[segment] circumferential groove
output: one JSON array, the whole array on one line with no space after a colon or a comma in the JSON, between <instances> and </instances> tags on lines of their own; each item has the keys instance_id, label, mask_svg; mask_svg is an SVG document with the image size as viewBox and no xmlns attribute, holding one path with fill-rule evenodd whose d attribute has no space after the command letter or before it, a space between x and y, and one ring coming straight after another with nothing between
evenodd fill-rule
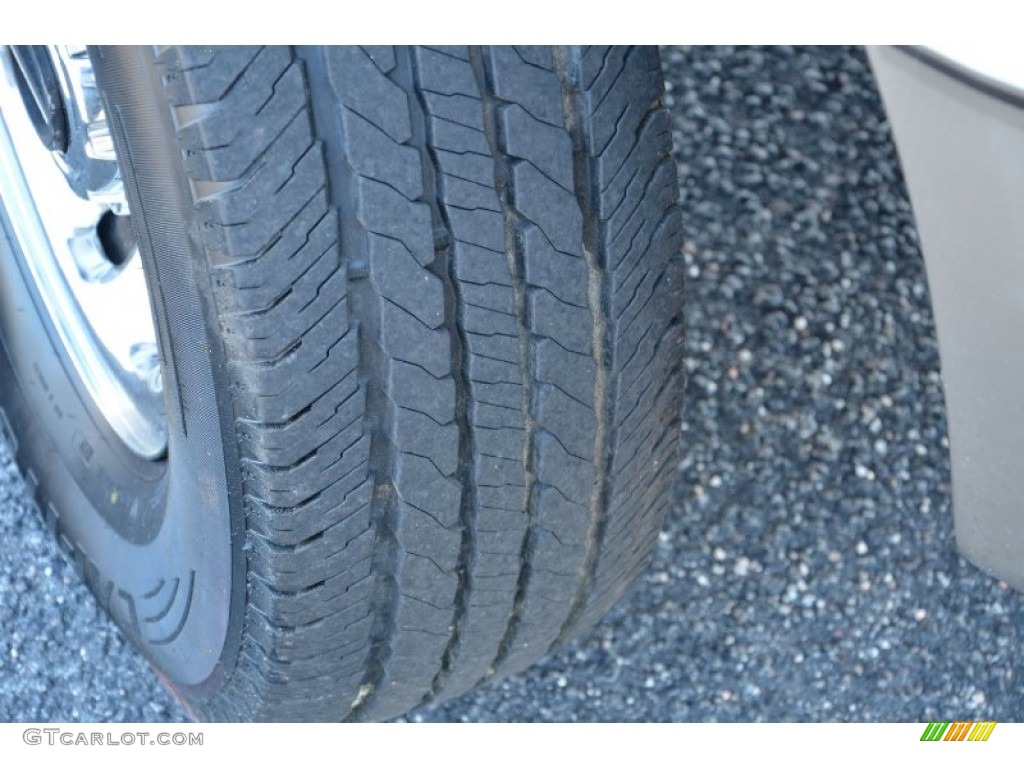
<instances>
[{"instance_id":1,"label":"circumferential groove","mask_svg":"<svg viewBox=\"0 0 1024 768\"><path fill-rule=\"evenodd\" d=\"M533 408L534 374L531 353L531 330L528 325L525 267L522 245L523 220L515 205L510 161L501 148L497 132L497 111L499 104L488 59L488 48L472 46L469 50L471 64L479 86L483 106L485 134L495 163L495 184L502 210L505 229L505 248L513 290L513 302L516 320L522 393L522 408L525 436L522 461L524 469L527 525L519 555L519 571L513 603L506 628L494 659L478 684L486 681L496 674L509 654L518 634L532 574L531 564L536 542L536 495L535 446L538 427Z\"/></svg>"},{"instance_id":2,"label":"circumferential groove","mask_svg":"<svg viewBox=\"0 0 1024 768\"><path fill-rule=\"evenodd\" d=\"M397 509L394 485L395 447L391 438L394 417L393 406L385 388L388 364L383 352L378 318L383 299L365 274L352 269L352 264L368 264L368 235L352 206L340 205L339 209L342 265L348 277L348 306L350 327L358 329L358 374L366 389L366 415L364 432L370 432L370 474L374 488L370 508L370 520L375 539L371 570L374 586L372 595L373 617L365 674L343 721L355 721L380 688L391 651L399 591L396 579L399 545L396 533ZM358 180L344 152L327 152L328 176L331 198L335 200L355 200L359 199ZM329 111L314 113L318 135L330 137L342 148L348 147L340 111L344 106L336 103ZM325 50L321 47L312 47L304 58L310 85L326 91L332 90Z\"/></svg>"},{"instance_id":3,"label":"circumferential groove","mask_svg":"<svg viewBox=\"0 0 1024 768\"><path fill-rule=\"evenodd\" d=\"M571 635L583 614L589 592L595 581L599 557L608 523L609 480L612 462L611 443L612 404L614 400L609 373L613 366L613 349L609 320L611 313L610 285L606 277L606 250L596 203L594 172L582 120L579 49L574 46L558 46L553 49L555 69L562 87L564 121L572 142L574 188L583 216L583 252L588 274L587 299L593 320L592 349L595 370L594 391L594 406L596 421L593 452L595 475L590 501L590 523L583 566L583 574L565 622L550 649L560 645Z\"/></svg>"},{"instance_id":4,"label":"circumferential groove","mask_svg":"<svg viewBox=\"0 0 1024 768\"><path fill-rule=\"evenodd\" d=\"M475 444L469 422L472 395L468 372L468 344L461 318L463 300L456 275L452 252L454 245L453 229L445 207L441 204L442 192L438 158L415 56L410 48L404 46L399 50L407 65L415 98L410 97L410 110L415 123L413 128L414 136L423 139L419 143L423 173L424 201L429 205L435 236L435 258L427 267L441 282L444 294L444 326L449 333L451 354L451 375L455 385L455 419L459 436L457 480L460 486L459 522L461 531L454 610L449 639L441 661L441 665L421 703L425 704L437 697L451 673L459 650L462 626L467 614L472 575L476 555L477 499L474 472Z\"/></svg>"}]
</instances>

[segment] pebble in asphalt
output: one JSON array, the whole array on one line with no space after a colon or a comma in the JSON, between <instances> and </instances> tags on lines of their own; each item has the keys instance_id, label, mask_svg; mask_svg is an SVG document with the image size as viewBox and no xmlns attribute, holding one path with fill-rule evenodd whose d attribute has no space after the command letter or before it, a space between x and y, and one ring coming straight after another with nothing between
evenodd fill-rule
<instances>
[{"instance_id":1,"label":"pebble in asphalt","mask_svg":"<svg viewBox=\"0 0 1024 768\"><path fill-rule=\"evenodd\" d=\"M698 721L1019 719L1024 710L1019 678L1024 597L957 556L952 535L948 449L938 355L923 265L894 148L864 53L857 49L665 49L663 53L681 183L689 277L686 405L676 499L649 570L623 602L595 630L524 674L409 716L413 720L528 721ZM95 604L26 504L26 493L5 449L0 453L0 721L183 721L183 713Z\"/></svg>"}]
</instances>

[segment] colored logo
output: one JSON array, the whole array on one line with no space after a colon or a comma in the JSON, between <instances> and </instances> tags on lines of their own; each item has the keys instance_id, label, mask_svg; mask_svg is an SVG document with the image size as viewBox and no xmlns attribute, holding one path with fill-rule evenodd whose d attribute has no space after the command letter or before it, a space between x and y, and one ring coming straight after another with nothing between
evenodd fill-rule
<instances>
[{"instance_id":1,"label":"colored logo","mask_svg":"<svg viewBox=\"0 0 1024 768\"><path fill-rule=\"evenodd\" d=\"M959 722L930 722L921 737L920 741L987 741L997 723L993 721L977 722Z\"/></svg>"}]
</instances>

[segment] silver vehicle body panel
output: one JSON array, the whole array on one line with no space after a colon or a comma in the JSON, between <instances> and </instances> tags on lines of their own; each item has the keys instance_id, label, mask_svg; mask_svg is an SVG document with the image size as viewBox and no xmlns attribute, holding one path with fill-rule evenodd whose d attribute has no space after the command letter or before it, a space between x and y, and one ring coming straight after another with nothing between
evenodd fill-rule
<instances>
[{"instance_id":1,"label":"silver vehicle body panel","mask_svg":"<svg viewBox=\"0 0 1024 768\"><path fill-rule=\"evenodd\" d=\"M955 531L959 548L971 560L1016 587L1024 589L1024 315L1024 91L988 72L974 71L961 60L927 51L872 47L869 53L894 133L920 232L938 331L951 446Z\"/></svg>"}]
</instances>

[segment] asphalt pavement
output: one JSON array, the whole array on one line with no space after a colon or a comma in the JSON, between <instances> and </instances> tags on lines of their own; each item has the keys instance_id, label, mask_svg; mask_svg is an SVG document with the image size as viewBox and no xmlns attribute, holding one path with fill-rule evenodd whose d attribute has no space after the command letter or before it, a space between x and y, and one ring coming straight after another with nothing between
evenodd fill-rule
<instances>
[{"instance_id":1,"label":"asphalt pavement","mask_svg":"<svg viewBox=\"0 0 1024 768\"><path fill-rule=\"evenodd\" d=\"M521 675L410 716L409 720L526 721L836 721L1019 720L1024 713L1020 682L1024 597L959 557L953 542L948 449L939 359L923 264L894 146L865 56L859 48L781 49L664 48L664 60L682 190L689 283L686 403L675 500L650 568L626 598L593 632ZM30 508L7 449L0 445L0 721L184 721L185 715L94 602Z\"/></svg>"}]
</instances>

